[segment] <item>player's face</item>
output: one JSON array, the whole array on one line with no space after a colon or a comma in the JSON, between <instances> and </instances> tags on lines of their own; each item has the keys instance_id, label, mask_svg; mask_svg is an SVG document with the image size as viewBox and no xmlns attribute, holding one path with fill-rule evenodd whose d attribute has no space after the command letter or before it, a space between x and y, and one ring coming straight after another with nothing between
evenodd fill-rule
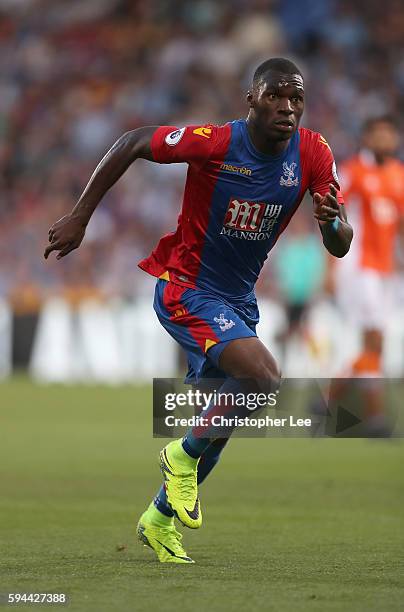
<instances>
[{"instance_id":1,"label":"player's face","mask_svg":"<svg viewBox=\"0 0 404 612\"><path fill-rule=\"evenodd\" d=\"M254 122L257 128L271 140L288 140L297 129L304 109L304 87L302 78L299 74L289 75L270 71L265 76L249 93L247 98L254 113Z\"/></svg>"},{"instance_id":2,"label":"player's face","mask_svg":"<svg viewBox=\"0 0 404 612\"><path fill-rule=\"evenodd\" d=\"M393 156L397 151L399 144L399 138L397 130L388 122L380 121L371 126L364 137L364 144L369 149L377 156L386 157Z\"/></svg>"}]
</instances>

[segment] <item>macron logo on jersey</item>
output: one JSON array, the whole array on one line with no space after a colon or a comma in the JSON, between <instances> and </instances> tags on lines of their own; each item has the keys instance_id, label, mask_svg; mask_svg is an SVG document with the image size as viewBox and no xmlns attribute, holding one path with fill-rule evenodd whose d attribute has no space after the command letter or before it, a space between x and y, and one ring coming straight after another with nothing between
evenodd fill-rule
<instances>
[{"instance_id":1,"label":"macron logo on jersey","mask_svg":"<svg viewBox=\"0 0 404 612\"><path fill-rule=\"evenodd\" d=\"M329 149L331 150L329 145L325 138L320 134L319 136L319 140L318 141Z\"/></svg>"},{"instance_id":2,"label":"macron logo on jersey","mask_svg":"<svg viewBox=\"0 0 404 612\"><path fill-rule=\"evenodd\" d=\"M236 173L242 175L250 176L252 175L252 171L250 168L246 167L242 167L236 166L226 163L222 163L220 167L221 170L227 172Z\"/></svg>"},{"instance_id":3,"label":"macron logo on jersey","mask_svg":"<svg viewBox=\"0 0 404 612\"><path fill-rule=\"evenodd\" d=\"M193 130L194 135L195 134L206 138L210 138L212 131L213 130L209 127L199 127Z\"/></svg>"},{"instance_id":4,"label":"macron logo on jersey","mask_svg":"<svg viewBox=\"0 0 404 612\"><path fill-rule=\"evenodd\" d=\"M223 235L234 238L259 241L269 239L277 222L282 209L282 205L270 204L263 202L240 201L237 199L232 199L229 203L221 233Z\"/></svg>"}]
</instances>

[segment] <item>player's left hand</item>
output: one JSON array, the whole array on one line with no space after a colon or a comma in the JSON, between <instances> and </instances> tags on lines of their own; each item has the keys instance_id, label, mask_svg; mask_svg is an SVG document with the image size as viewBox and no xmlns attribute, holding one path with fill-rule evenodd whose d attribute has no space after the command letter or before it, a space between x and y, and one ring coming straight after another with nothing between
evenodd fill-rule
<instances>
[{"instance_id":1,"label":"player's left hand","mask_svg":"<svg viewBox=\"0 0 404 612\"><path fill-rule=\"evenodd\" d=\"M321 196L319 193L315 193L313 197L314 211L314 217L320 222L326 222L331 223L339 216L340 208L337 199L337 188L332 184L329 185L330 191L325 196Z\"/></svg>"}]
</instances>

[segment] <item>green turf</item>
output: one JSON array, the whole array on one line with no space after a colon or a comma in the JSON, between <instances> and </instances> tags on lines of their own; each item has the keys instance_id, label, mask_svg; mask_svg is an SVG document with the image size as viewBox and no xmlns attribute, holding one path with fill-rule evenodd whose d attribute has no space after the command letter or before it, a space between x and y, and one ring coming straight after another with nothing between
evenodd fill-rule
<instances>
[{"instance_id":1,"label":"green turf","mask_svg":"<svg viewBox=\"0 0 404 612\"><path fill-rule=\"evenodd\" d=\"M151 439L151 391L147 388L36 387L21 379L0 385L0 591L65 591L71 598L69 609L82 611L171 610L181 611L266 610L360 611L403 610L404 595L403 530L404 493L402 488L404 447L401 441L233 439L216 472L200 491L205 516L202 530L185 532L185 547L197 562L195 566L159 565L150 550L139 546L133 534L136 520L160 483L157 452L164 441ZM124 544L128 547L119 553L115 547Z\"/></svg>"}]
</instances>

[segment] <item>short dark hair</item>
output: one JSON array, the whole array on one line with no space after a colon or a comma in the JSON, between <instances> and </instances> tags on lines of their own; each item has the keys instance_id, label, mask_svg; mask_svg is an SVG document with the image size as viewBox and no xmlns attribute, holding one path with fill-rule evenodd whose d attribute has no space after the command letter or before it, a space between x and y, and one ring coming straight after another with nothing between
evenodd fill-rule
<instances>
[{"instance_id":1,"label":"short dark hair","mask_svg":"<svg viewBox=\"0 0 404 612\"><path fill-rule=\"evenodd\" d=\"M255 71L253 77L253 84L259 83L268 71L272 71L279 72L286 74L297 74L304 78L299 68L291 61L285 58L272 58L265 61L258 66Z\"/></svg>"},{"instance_id":2,"label":"short dark hair","mask_svg":"<svg viewBox=\"0 0 404 612\"><path fill-rule=\"evenodd\" d=\"M383 114L385 115L374 116L367 119L363 125L362 130L363 133L366 133L372 130L373 128L382 123L385 124L389 124L391 127L396 128L397 122L393 116L388 114Z\"/></svg>"}]
</instances>

